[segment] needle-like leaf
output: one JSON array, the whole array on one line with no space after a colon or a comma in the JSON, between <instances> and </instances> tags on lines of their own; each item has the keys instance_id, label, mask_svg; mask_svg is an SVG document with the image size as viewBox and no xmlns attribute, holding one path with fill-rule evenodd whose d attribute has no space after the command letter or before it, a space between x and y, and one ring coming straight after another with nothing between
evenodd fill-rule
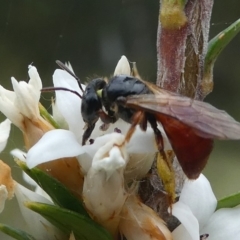
<instances>
[{"instance_id":1,"label":"needle-like leaf","mask_svg":"<svg viewBox=\"0 0 240 240\"><path fill-rule=\"evenodd\" d=\"M6 234L14 238L14 239L21 240L34 240L36 239L27 233L21 230L17 229L14 228L9 226L9 225L4 224L0 224L0 231L1 231Z\"/></svg>"},{"instance_id":2,"label":"needle-like leaf","mask_svg":"<svg viewBox=\"0 0 240 240\"><path fill-rule=\"evenodd\" d=\"M236 206L240 204L240 192L234 194L219 200L217 206L216 210L217 209L226 208L231 208Z\"/></svg>"},{"instance_id":3,"label":"needle-like leaf","mask_svg":"<svg viewBox=\"0 0 240 240\"><path fill-rule=\"evenodd\" d=\"M227 28L221 32L211 40L210 41L208 45L208 50L206 56L205 55L204 71L202 83L201 82L202 93L204 97L212 91L213 87L213 79L212 81L213 75L213 70L214 64L217 58L221 52L235 36L239 33L240 29L240 19L236 21Z\"/></svg>"},{"instance_id":4,"label":"needle-like leaf","mask_svg":"<svg viewBox=\"0 0 240 240\"><path fill-rule=\"evenodd\" d=\"M47 174L41 170L37 168L30 169L27 167L25 162L18 160L16 160L16 162L24 172L28 174L34 181L36 181L39 186L52 198L53 202L59 206L63 207L70 210L77 212L87 217L89 217L89 216L83 205L83 203L76 197L64 186L57 180Z\"/></svg>"},{"instance_id":5,"label":"needle-like leaf","mask_svg":"<svg viewBox=\"0 0 240 240\"><path fill-rule=\"evenodd\" d=\"M25 202L25 206L34 211L38 213L45 218L50 222L61 230L69 236L72 231L76 239L77 240L111 240L112 238L110 234L106 230L91 219L85 216L69 210L55 206L41 203L31 202Z\"/></svg>"}]
</instances>

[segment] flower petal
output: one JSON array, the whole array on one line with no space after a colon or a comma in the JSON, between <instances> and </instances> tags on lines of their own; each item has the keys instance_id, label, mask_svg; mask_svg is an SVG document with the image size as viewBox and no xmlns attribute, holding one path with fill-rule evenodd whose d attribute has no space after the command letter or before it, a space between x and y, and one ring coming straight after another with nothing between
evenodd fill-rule
<instances>
[{"instance_id":1,"label":"flower petal","mask_svg":"<svg viewBox=\"0 0 240 240\"><path fill-rule=\"evenodd\" d=\"M95 171L100 171L98 172L105 171L106 173L106 178L107 182L108 180L117 169L125 167L126 163L126 162L122 157L120 149L116 146L113 146L111 150L109 152L109 157L106 157L100 161L93 161L92 165L92 169L93 167ZM98 156L99 152L97 152L95 159L99 157Z\"/></svg>"},{"instance_id":2,"label":"flower petal","mask_svg":"<svg viewBox=\"0 0 240 240\"><path fill-rule=\"evenodd\" d=\"M38 214L25 207L23 204L24 202L29 201L39 202L48 204L52 204L50 201L43 197L29 190L21 185L17 183L16 185L15 192L17 200L19 204L20 210L27 224L28 224L30 233L37 239L41 240L44 239L64 239L64 237L61 232L45 219Z\"/></svg>"},{"instance_id":3,"label":"flower petal","mask_svg":"<svg viewBox=\"0 0 240 240\"><path fill-rule=\"evenodd\" d=\"M38 193L38 194L43 196L51 201L49 196L44 192L32 178L23 171L22 172L22 176L24 181L35 188L35 192ZM22 151L19 149L15 149L10 152L11 154L11 155L20 160L26 162L26 153Z\"/></svg>"},{"instance_id":4,"label":"flower petal","mask_svg":"<svg viewBox=\"0 0 240 240\"><path fill-rule=\"evenodd\" d=\"M124 139L124 135L118 134L118 137L108 142L102 147L98 151L95 155L90 169L84 179L83 196L87 209L93 214L95 219L101 224L105 227L114 235L116 234L116 231L120 218L119 214L121 210L125 200L127 196L125 191L124 184L123 170L126 164L128 158L125 151L124 147L119 147L115 146L122 143Z\"/></svg>"},{"instance_id":5,"label":"flower petal","mask_svg":"<svg viewBox=\"0 0 240 240\"><path fill-rule=\"evenodd\" d=\"M174 240L199 240L199 226L198 222L196 218L193 214L191 210L188 206L183 203L179 201L173 205L172 213L175 217L179 218L178 219L182 224L175 229L172 233L173 237Z\"/></svg>"},{"instance_id":6,"label":"flower petal","mask_svg":"<svg viewBox=\"0 0 240 240\"><path fill-rule=\"evenodd\" d=\"M164 222L152 209L141 202L135 195L130 195L127 199L123 207L121 214L121 220L119 225L120 231L127 239L136 240L150 240L154 239L163 240L172 240L172 236L170 232L166 226Z\"/></svg>"},{"instance_id":7,"label":"flower petal","mask_svg":"<svg viewBox=\"0 0 240 240\"><path fill-rule=\"evenodd\" d=\"M114 72L114 76L123 74L124 75L130 75L131 73L130 66L127 58L125 58L127 57L123 55L119 61L118 62Z\"/></svg>"},{"instance_id":8,"label":"flower petal","mask_svg":"<svg viewBox=\"0 0 240 240\"><path fill-rule=\"evenodd\" d=\"M155 158L156 154L157 153L153 152L151 153L129 153L129 161L124 172L125 180L126 182L134 180L140 180L144 177L146 176L146 175L149 171Z\"/></svg>"},{"instance_id":9,"label":"flower petal","mask_svg":"<svg viewBox=\"0 0 240 240\"><path fill-rule=\"evenodd\" d=\"M26 201L33 201L40 202L48 204L52 204L52 203L43 197L31 191L20 184L16 182L15 191L15 193L19 203L24 203ZM21 205L20 207L22 207Z\"/></svg>"},{"instance_id":10,"label":"flower petal","mask_svg":"<svg viewBox=\"0 0 240 240\"><path fill-rule=\"evenodd\" d=\"M34 192L44 197L50 201L52 202L52 201L48 194L28 175L23 171L22 172L22 176L24 181L35 188L35 190ZM15 149L10 152L11 154L11 155L20 160L26 162L26 153L22 151L19 149Z\"/></svg>"},{"instance_id":11,"label":"flower petal","mask_svg":"<svg viewBox=\"0 0 240 240\"><path fill-rule=\"evenodd\" d=\"M0 214L3 210L5 205L5 201L6 201L8 197L8 193L7 189L5 185L0 185Z\"/></svg>"},{"instance_id":12,"label":"flower petal","mask_svg":"<svg viewBox=\"0 0 240 240\"><path fill-rule=\"evenodd\" d=\"M81 142L83 132L84 122L83 122L80 110L81 108L81 99L76 95L70 92L64 91L56 91L56 105L58 109L67 122L69 126L69 130L73 132L77 137L78 141ZM55 87L63 87L77 92L81 95L83 94L82 93L80 89L76 80L69 74L65 71L57 69L54 73L53 78L53 82Z\"/></svg>"},{"instance_id":13,"label":"flower petal","mask_svg":"<svg viewBox=\"0 0 240 240\"><path fill-rule=\"evenodd\" d=\"M26 155L27 153L19 149L14 149L12 150L11 150L10 154L14 157L22 161L26 162Z\"/></svg>"},{"instance_id":14,"label":"flower petal","mask_svg":"<svg viewBox=\"0 0 240 240\"><path fill-rule=\"evenodd\" d=\"M108 128L107 129L103 131L101 128L102 128L103 122L99 119L96 123L95 127L91 135L90 139L94 139L95 140L94 143L98 137L103 136L107 134L117 133L116 132L116 130L119 130L121 134L126 134L129 129L130 125L131 124L127 123L121 119L119 119L116 123L112 124L109 124Z\"/></svg>"},{"instance_id":15,"label":"flower petal","mask_svg":"<svg viewBox=\"0 0 240 240\"><path fill-rule=\"evenodd\" d=\"M201 174L198 179L194 180L185 180L184 186L181 193L179 201L187 205L191 210L194 215L198 220L200 228L201 229L205 222L208 220L215 210L217 205L217 200L212 190L211 186L209 182L205 176Z\"/></svg>"},{"instance_id":16,"label":"flower petal","mask_svg":"<svg viewBox=\"0 0 240 240\"><path fill-rule=\"evenodd\" d=\"M58 124L61 128L62 129L69 129L68 125L65 119L62 115L58 108L57 107L55 102L53 100L52 102L52 114L53 118Z\"/></svg>"},{"instance_id":17,"label":"flower petal","mask_svg":"<svg viewBox=\"0 0 240 240\"><path fill-rule=\"evenodd\" d=\"M61 158L68 157L73 157L82 154L83 152L82 146L78 144L75 135L71 132L67 130L57 129L58 130L53 130L48 132L44 134L42 138L28 151L27 156L27 164L29 168L32 168L42 163Z\"/></svg>"},{"instance_id":18,"label":"flower petal","mask_svg":"<svg viewBox=\"0 0 240 240\"><path fill-rule=\"evenodd\" d=\"M31 119L39 116L38 105L39 97L37 101L36 99L35 92L33 88L29 86L26 82L23 81L17 82L17 80L13 77L11 78L14 91L16 94L16 98L14 102L14 104L21 113L25 116ZM38 94L39 96L40 98L40 94Z\"/></svg>"},{"instance_id":19,"label":"flower petal","mask_svg":"<svg viewBox=\"0 0 240 240\"><path fill-rule=\"evenodd\" d=\"M30 78L29 83L28 83L24 81L17 82L17 80L13 77L11 78L14 91L16 94L16 98L14 102L15 105L19 110L22 114L30 119L33 119L39 117L38 103L40 98L40 90L42 87L41 79L40 78L36 68L32 66L29 66L29 74Z\"/></svg>"},{"instance_id":20,"label":"flower petal","mask_svg":"<svg viewBox=\"0 0 240 240\"><path fill-rule=\"evenodd\" d=\"M215 212L207 222L203 228L201 230L200 234L205 234L205 233L209 234L209 240L227 240L225 239L234 240L239 240L240 238L240 207L238 206L239 207L231 208L221 209Z\"/></svg>"},{"instance_id":21,"label":"flower petal","mask_svg":"<svg viewBox=\"0 0 240 240\"><path fill-rule=\"evenodd\" d=\"M39 101L40 95L40 91L42 88L42 82L40 77L37 71L36 67L35 67L31 65L28 66L29 71L28 72L30 79L28 84L34 89L36 94L35 96L36 100L38 99Z\"/></svg>"},{"instance_id":22,"label":"flower petal","mask_svg":"<svg viewBox=\"0 0 240 240\"><path fill-rule=\"evenodd\" d=\"M110 133L112 134L108 134L98 137L94 140L94 144L81 146L84 152L81 155L77 157L79 163L82 169L84 174L86 174L89 170L92 164L92 160L97 151L108 142L112 140L113 139L118 138L119 133Z\"/></svg>"},{"instance_id":23,"label":"flower petal","mask_svg":"<svg viewBox=\"0 0 240 240\"><path fill-rule=\"evenodd\" d=\"M2 152L6 146L10 132L11 126L11 121L8 119L7 119L1 123L0 126L0 152Z\"/></svg>"},{"instance_id":24,"label":"flower petal","mask_svg":"<svg viewBox=\"0 0 240 240\"><path fill-rule=\"evenodd\" d=\"M0 87L0 110L13 124L17 126L21 129L23 128L22 123L23 117L20 113L16 106L14 104L14 100L15 102L16 95L14 92L7 90L1 86Z\"/></svg>"},{"instance_id":25,"label":"flower petal","mask_svg":"<svg viewBox=\"0 0 240 240\"><path fill-rule=\"evenodd\" d=\"M157 152L155 137L152 128L147 128L146 132L142 131L138 125L132 137L127 145L127 149L129 153L148 153Z\"/></svg>"},{"instance_id":26,"label":"flower petal","mask_svg":"<svg viewBox=\"0 0 240 240\"><path fill-rule=\"evenodd\" d=\"M87 154L92 158L93 158L98 150L108 142L112 140L113 139L118 139L119 135L122 136L121 134L117 133L109 133L111 134L106 134L102 136L98 137L94 140L94 144L88 145L86 145L82 146L82 147Z\"/></svg>"},{"instance_id":27,"label":"flower petal","mask_svg":"<svg viewBox=\"0 0 240 240\"><path fill-rule=\"evenodd\" d=\"M6 187L8 195L8 198L11 199L14 195L14 190L15 184L13 178L12 180L11 172L11 168L5 163L1 160L0 161L0 185L4 185Z\"/></svg>"}]
</instances>

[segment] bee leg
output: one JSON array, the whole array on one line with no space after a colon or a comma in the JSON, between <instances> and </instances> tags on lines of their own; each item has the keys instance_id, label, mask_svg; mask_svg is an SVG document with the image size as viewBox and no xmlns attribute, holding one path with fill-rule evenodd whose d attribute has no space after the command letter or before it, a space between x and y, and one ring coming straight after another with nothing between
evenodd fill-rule
<instances>
[{"instance_id":1,"label":"bee leg","mask_svg":"<svg viewBox=\"0 0 240 240\"><path fill-rule=\"evenodd\" d=\"M143 111L139 111L135 113L132 118L132 123L127 133L126 133L124 141L119 145L117 145L115 146L121 147L128 142L129 142L132 136L135 131L136 126L139 124L141 125L141 122L145 119L146 119L144 115L145 115Z\"/></svg>"},{"instance_id":2,"label":"bee leg","mask_svg":"<svg viewBox=\"0 0 240 240\"><path fill-rule=\"evenodd\" d=\"M171 208L172 205L175 201L176 196L175 191L175 178L174 171L172 166L172 162L173 156L172 151L166 154L164 150L164 146L163 139L162 135L160 131L157 127L157 124L155 118L150 115L149 117L148 115L148 120L154 132L155 136L155 138L158 150L159 151L157 157L157 169L159 176L160 176L163 183L165 189L168 194L168 201Z\"/></svg>"},{"instance_id":3,"label":"bee leg","mask_svg":"<svg viewBox=\"0 0 240 240\"><path fill-rule=\"evenodd\" d=\"M87 140L91 135L91 134L95 127L95 123L94 123L90 125L88 124L86 125L87 127L83 134L82 141L82 145L85 145Z\"/></svg>"},{"instance_id":4,"label":"bee leg","mask_svg":"<svg viewBox=\"0 0 240 240\"><path fill-rule=\"evenodd\" d=\"M139 124L141 129L141 130L145 132L147 128L148 119L147 118L146 114L144 114Z\"/></svg>"},{"instance_id":5,"label":"bee leg","mask_svg":"<svg viewBox=\"0 0 240 240\"><path fill-rule=\"evenodd\" d=\"M125 137L124 143L129 142L132 136L135 131L136 126L139 124L144 126L145 124L141 122L146 121L145 115L143 111L138 111L133 115L132 119L132 123Z\"/></svg>"}]
</instances>

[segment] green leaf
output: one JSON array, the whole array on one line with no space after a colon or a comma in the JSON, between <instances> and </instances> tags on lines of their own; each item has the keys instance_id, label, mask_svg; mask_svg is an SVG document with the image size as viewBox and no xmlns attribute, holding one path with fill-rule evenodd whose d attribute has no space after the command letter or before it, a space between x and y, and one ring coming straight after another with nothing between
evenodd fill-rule
<instances>
[{"instance_id":1,"label":"green leaf","mask_svg":"<svg viewBox=\"0 0 240 240\"><path fill-rule=\"evenodd\" d=\"M25 206L34 211L38 213L66 234L69 235L73 231L76 240L108 240L113 239L109 232L102 227L91 219L85 216L69 210L55 206L41 203L31 202L25 202Z\"/></svg>"},{"instance_id":2,"label":"green leaf","mask_svg":"<svg viewBox=\"0 0 240 240\"><path fill-rule=\"evenodd\" d=\"M1 231L17 240L34 240L36 239L27 233L21 230L13 228L8 225L2 224L0 224L0 231Z\"/></svg>"},{"instance_id":3,"label":"green leaf","mask_svg":"<svg viewBox=\"0 0 240 240\"><path fill-rule=\"evenodd\" d=\"M48 112L43 106L40 102L38 106L39 106L40 115L51 124L54 128L59 129L60 127L57 122L53 119L52 115L48 113Z\"/></svg>"},{"instance_id":4,"label":"green leaf","mask_svg":"<svg viewBox=\"0 0 240 240\"><path fill-rule=\"evenodd\" d=\"M86 216L86 217L90 217L89 216L87 212L84 207L83 203L76 197L63 185L57 180L41 170L37 168L30 169L27 167L25 162L19 160L15 160L16 162L24 172L28 174L32 179L36 181L39 186L52 198L53 202L57 205L68 209L79 213Z\"/></svg>"},{"instance_id":5,"label":"green leaf","mask_svg":"<svg viewBox=\"0 0 240 240\"><path fill-rule=\"evenodd\" d=\"M221 52L235 36L239 33L240 29L240 19L239 19L236 21L227 28L221 32L210 41L208 45L208 50L205 59L204 75L207 75L212 74L212 71L214 63L217 58Z\"/></svg>"},{"instance_id":6,"label":"green leaf","mask_svg":"<svg viewBox=\"0 0 240 240\"><path fill-rule=\"evenodd\" d=\"M240 204L240 192L232 195L219 200L217 206L216 210L217 209L226 208L231 208L236 206Z\"/></svg>"}]
</instances>

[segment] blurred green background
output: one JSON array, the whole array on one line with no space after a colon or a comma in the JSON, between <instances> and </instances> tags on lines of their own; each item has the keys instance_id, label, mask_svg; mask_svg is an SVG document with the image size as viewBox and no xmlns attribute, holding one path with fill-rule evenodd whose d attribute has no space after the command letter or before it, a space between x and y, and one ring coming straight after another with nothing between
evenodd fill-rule
<instances>
[{"instance_id":1,"label":"blurred green background","mask_svg":"<svg viewBox=\"0 0 240 240\"><path fill-rule=\"evenodd\" d=\"M36 66L45 86L52 86L52 75L56 67L55 60L70 61L76 73L83 81L96 75L109 76L114 70L115 66L121 55L126 55L130 61L136 61L141 74L145 79L155 82L156 76L156 37L158 18L159 4L158 0L48 0L35 1L31 0L0 0L1 5L0 10L0 84L11 90L10 77L14 76L17 80L28 80L27 66L32 63ZM206 100L215 106L226 111L240 122L240 35L238 35L222 53L216 63L214 74L215 85L214 90ZM221 197L240 190L240 141L224 141L215 143L215 148L205 171L217 196ZM211 23L210 38L214 36L240 17L240 0L230 0L226 1L216 1L213 10ZM21 181L21 172L14 164L9 154L10 149L17 148L23 149L22 136L18 129L12 128L10 140L7 147L0 158L14 166L13 175L17 181ZM14 216L14 211L5 213L0 215L0 222L4 217L4 222L10 223L10 216ZM14 200L7 203L8 207L14 206ZM50 105L48 94L47 98L46 106ZM5 118L1 114L1 120Z\"/></svg>"}]
</instances>

